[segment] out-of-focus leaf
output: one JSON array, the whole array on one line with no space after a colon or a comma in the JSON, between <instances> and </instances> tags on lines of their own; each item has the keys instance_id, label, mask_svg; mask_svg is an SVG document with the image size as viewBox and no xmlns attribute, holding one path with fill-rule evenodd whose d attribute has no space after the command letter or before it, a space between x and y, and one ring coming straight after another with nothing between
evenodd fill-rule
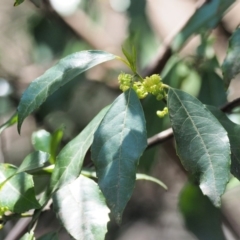
<instances>
[{"instance_id":1,"label":"out-of-focus leaf","mask_svg":"<svg viewBox=\"0 0 240 240\"><path fill-rule=\"evenodd\" d=\"M45 234L37 239L38 240L58 240L58 234L54 232L50 233Z\"/></svg>"},{"instance_id":2,"label":"out-of-focus leaf","mask_svg":"<svg viewBox=\"0 0 240 240\"><path fill-rule=\"evenodd\" d=\"M207 71L202 70L200 74L201 74L202 83L200 91L198 98L202 103L217 106L221 106L225 103L227 102L227 98L224 86L223 81L219 76L219 75L214 72L214 69Z\"/></svg>"},{"instance_id":3,"label":"out-of-focus leaf","mask_svg":"<svg viewBox=\"0 0 240 240\"><path fill-rule=\"evenodd\" d=\"M106 107L96 116L78 136L72 140L62 149L57 158L56 165L52 174L51 183L50 187L52 191L54 191L63 186L70 183L76 179L80 174L82 167L83 160L87 151L91 145L93 140L93 135L99 124L106 113L109 107Z\"/></svg>"},{"instance_id":4,"label":"out-of-focus leaf","mask_svg":"<svg viewBox=\"0 0 240 240\"><path fill-rule=\"evenodd\" d=\"M63 225L72 237L77 240L101 240L105 239L105 235L107 231L107 223L109 220L109 210L106 205L105 200L97 184L92 180L83 176L81 176L71 183L65 186L56 192L53 197L53 203L54 209Z\"/></svg>"},{"instance_id":5,"label":"out-of-focus leaf","mask_svg":"<svg viewBox=\"0 0 240 240\"><path fill-rule=\"evenodd\" d=\"M48 70L41 76L32 82L28 88L23 94L18 107L18 130L20 133L21 126L24 119L41 105L46 99L49 96L61 87L78 75L83 72L101 63L111 60L115 58L115 56L109 53L101 51L92 50L90 51L84 51L75 53L68 56L59 61L57 64Z\"/></svg>"},{"instance_id":6,"label":"out-of-focus leaf","mask_svg":"<svg viewBox=\"0 0 240 240\"><path fill-rule=\"evenodd\" d=\"M175 89L170 88L168 94L168 105L170 118L176 142L177 153L184 167L194 175L199 181L200 187L204 195L207 195L215 206L220 206L221 200L221 196L225 190L226 185L229 180L230 172L230 145L226 130L222 126L219 122L203 104L198 100L185 92Z\"/></svg>"},{"instance_id":7,"label":"out-of-focus leaf","mask_svg":"<svg viewBox=\"0 0 240 240\"><path fill-rule=\"evenodd\" d=\"M231 80L239 73L240 73L240 28L238 28L233 34L229 41L229 45L226 58L225 59L223 63L222 68L223 75L225 87L228 88L229 85Z\"/></svg>"},{"instance_id":8,"label":"out-of-focus leaf","mask_svg":"<svg viewBox=\"0 0 240 240\"><path fill-rule=\"evenodd\" d=\"M122 213L133 192L136 178L136 169L139 159L147 145L147 140L145 120L141 104L134 90L131 89L121 94L113 103L98 128L94 135L94 139L91 150L93 160L95 165L98 178L98 183L115 218L117 223L121 222Z\"/></svg>"},{"instance_id":9,"label":"out-of-focus leaf","mask_svg":"<svg viewBox=\"0 0 240 240\"><path fill-rule=\"evenodd\" d=\"M24 2L24 0L15 0L14 6L17 6Z\"/></svg>"},{"instance_id":10,"label":"out-of-focus leaf","mask_svg":"<svg viewBox=\"0 0 240 240\"><path fill-rule=\"evenodd\" d=\"M27 211L31 209L36 209L40 207L40 206L35 197L35 195L33 183L32 176L23 172L16 174L17 168L11 165L7 164L1 164L0 167L0 207L7 207L11 211L17 213L22 213Z\"/></svg>"},{"instance_id":11,"label":"out-of-focus leaf","mask_svg":"<svg viewBox=\"0 0 240 240\"><path fill-rule=\"evenodd\" d=\"M32 134L32 143L34 148L38 151L42 151L50 154L51 152L50 148L52 137L50 133L45 130L42 129L42 130L37 131Z\"/></svg>"},{"instance_id":12,"label":"out-of-focus leaf","mask_svg":"<svg viewBox=\"0 0 240 240\"><path fill-rule=\"evenodd\" d=\"M33 232L29 232L31 233L27 233L22 236L19 240L35 240L35 237Z\"/></svg>"},{"instance_id":13,"label":"out-of-focus leaf","mask_svg":"<svg viewBox=\"0 0 240 240\"><path fill-rule=\"evenodd\" d=\"M61 141L63 134L63 129L61 128L59 128L52 134L44 130L40 130L32 134L32 143L35 149L36 150L37 150L49 153L51 157L50 156L49 162L52 164L56 163L55 162L57 151Z\"/></svg>"},{"instance_id":14,"label":"out-of-focus leaf","mask_svg":"<svg viewBox=\"0 0 240 240\"><path fill-rule=\"evenodd\" d=\"M61 128L59 129L57 129L52 135L50 149L51 158L50 159L50 163L55 164L55 161L58 149L62 139L63 135L63 129Z\"/></svg>"},{"instance_id":15,"label":"out-of-focus leaf","mask_svg":"<svg viewBox=\"0 0 240 240\"><path fill-rule=\"evenodd\" d=\"M144 180L153 182L164 188L166 190L168 189L166 185L162 182L156 178L145 174L141 174L139 173L137 174L136 175L136 180Z\"/></svg>"},{"instance_id":16,"label":"out-of-focus leaf","mask_svg":"<svg viewBox=\"0 0 240 240\"><path fill-rule=\"evenodd\" d=\"M47 166L50 155L48 153L39 151L37 151L28 155L23 161L18 169L16 173L25 172L30 172L38 170L46 166Z\"/></svg>"},{"instance_id":17,"label":"out-of-focus leaf","mask_svg":"<svg viewBox=\"0 0 240 240\"><path fill-rule=\"evenodd\" d=\"M208 239L215 240L225 240L225 238L222 229L221 217L221 213L219 208L214 207L210 200L205 196L202 193L198 186L192 183L188 183L183 189L180 195L179 202L179 206L184 218L187 228L200 240L204 240Z\"/></svg>"},{"instance_id":18,"label":"out-of-focus leaf","mask_svg":"<svg viewBox=\"0 0 240 240\"><path fill-rule=\"evenodd\" d=\"M15 122L16 124L18 120L18 116L16 112L8 121L0 126L0 135L3 131L4 130L9 127L15 124Z\"/></svg>"},{"instance_id":19,"label":"out-of-focus leaf","mask_svg":"<svg viewBox=\"0 0 240 240\"><path fill-rule=\"evenodd\" d=\"M221 19L225 12L235 1L235 0L213 0L209 1L205 1L207 2L197 10L194 14L189 20L185 27L182 30L174 39L172 45L173 50L175 51L179 50L192 34L199 33L202 31L206 31L215 27Z\"/></svg>"},{"instance_id":20,"label":"out-of-focus leaf","mask_svg":"<svg viewBox=\"0 0 240 240\"><path fill-rule=\"evenodd\" d=\"M226 130L228 132L228 136L230 141L231 155L231 172L234 176L240 180L240 125L236 124L229 120L225 114L218 109L212 106L207 106L207 107L211 112L218 120Z\"/></svg>"}]
</instances>

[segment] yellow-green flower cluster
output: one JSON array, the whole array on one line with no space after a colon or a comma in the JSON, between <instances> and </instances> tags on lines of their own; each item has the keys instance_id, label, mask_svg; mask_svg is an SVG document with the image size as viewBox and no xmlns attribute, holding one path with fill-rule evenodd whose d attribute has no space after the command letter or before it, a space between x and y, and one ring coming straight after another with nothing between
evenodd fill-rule
<instances>
[{"instance_id":1,"label":"yellow-green flower cluster","mask_svg":"<svg viewBox=\"0 0 240 240\"><path fill-rule=\"evenodd\" d=\"M135 81L132 87L133 89L137 94L139 99L141 99L145 98L148 94L148 93L145 88L142 82L137 81L136 83Z\"/></svg>"},{"instance_id":2,"label":"yellow-green flower cluster","mask_svg":"<svg viewBox=\"0 0 240 240\"><path fill-rule=\"evenodd\" d=\"M126 91L131 87L133 79L133 76L129 74L121 73L118 77L119 85L120 83L120 88L123 92Z\"/></svg>"},{"instance_id":3,"label":"yellow-green flower cluster","mask_svg":"<svg viewBox=\"0 0 240 240\"><path fill-rule=\"evenodd\" d=\"M161 79L159 75L155 74L149 77L146 77L142 82L140 81L135 81L134 83L134 76L129 74L121 73L118 78L119 84L120 84L120 88L122 91L126 91L127 90L131 87L134 89L140 99L145 98L148 94L149 93L155 96L157 100L161 100L165 97L165 93Z\"/></svg>"},{"instance_id":4,"label":"yellow-green flower cluster","mask_svg":"<svg viewBox=\"0 0 240 240\"><path fill-rule=\"evenodd\" d=\"M168 114L168 108L166 107L161 111L157 111L156 113L158 117L162 118L166 115Z\"/></svg>"},{"instance_id":5,"label":"yellow-green flower cluster","mask_svg":"<svg viewBox=\"0 0 240 240\"><path fill-rule=\"evenodd\" d=\"M143 85L147 92L151 93L152 95L157 96L160 94L162 97L163 93L162 95L163 89L161 79L159 75L157 74L155 74L149 77L146 77L144 80Z\"/></svg>"}]
</instances>

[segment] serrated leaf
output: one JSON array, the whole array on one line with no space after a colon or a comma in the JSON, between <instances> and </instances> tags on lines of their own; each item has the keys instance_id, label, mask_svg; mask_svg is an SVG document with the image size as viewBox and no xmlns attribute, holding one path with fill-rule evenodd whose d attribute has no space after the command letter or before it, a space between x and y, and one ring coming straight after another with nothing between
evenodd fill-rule
<instances>
[{"instance_id":1,"label":"serrated leaf","mask_svg":"<svg viewBox=\"0 0 240 240\"><path fill-rule=\"evenodd\" d=\"M219 208L214 207L208 198L204 196L198 186L193 183L189 182L184 187L180 194L179 201L179 207L181 211L187 227L197 238L199 240L204 240L208 239L215 240L225 240L224 234L222 229L221 212Z\"/></svg>"},{"instance_id":2,"label":"serrated leaf","mask_svg":"<svg viewBox=\"0 0 240 240\"><path fill-rule=\"evenodd\" d=\"M175 89L170 88L168 94L168 105L170 118L176 142L177 153L180 158L183 165L187 170L198 178L201 189L204 195L207 195L215 206L220 206L220 196L224 193L226 185L229 180L230 156L230 148L228 136L226 131L214 116L204 106L200 101L185 92Z\"/></svg>"},{"instance_id":3,"label":"serrated leaf","mask_svg":"<svg viewBox=\"0 0 240 240\"><path fill-rule=\"evenodd\" d=\"M52 137L50 133L43 129L37 131L32 134L32 143L35 150L40 151L46 152L50 154L51 152L50 148Z\"/></svg>"},{"instance_id":4,"label":"serrated leaf","mask_svg":"<svg viewBox=\"0 0 240 240\"><path fill-rule=\"evenodd\" d=\"M231 172L234 176L240 180L240 125L234 123L230 120L228 118L225 114L218 109L212 106L207 106L207 107L211 112L218 120L222 125L228 133L229 141L230 139L231 157Z\"/></svg>"},{"instance_id":5,"label":"serrated leaf","mask_svg":"<svg viewBox=\"0 0 240 240\"><path fill-rule=\"evenodd\" d=\"M93 160L95 165L98 178L98 183L115 218L118 224L121 222L122 213L133 192L136 178L136 170L139 159L147 145L147 141L145 119L141 104L135 92L131 89L121 94L115 101L114 101L94 135L94 139L91 150Z\"/></svg>"},{"instance_id":6,"label":"serrated leaf","mask_svg":"<svg viewBox=\"0 0 240 240\"><path fill-rule=\"evenodd\" d=\"M72 140L62 149L57 158L56 165L52 174L50 187L52 191L54 191L63 186L70 183L76 179L80 174L82 168L82 164L85 157L87 151L91 145L93 140L93 135L102 119L106 113L109 107L106 107L95 117L79 135Z\"/></svg>"},{"instance_id":7,"label":"serrated leaf","mask_svg":"<svg viewBox=\"0 0 240 240\"><path fill-rule=\"evenodd\" d=\"M54 232L45 234L42 236L36 239L39 240L58 240L58 234Z\"/></svg>"},{"instance_id":8,"label":"serrated leaf","mask_svg":"<svg viewBox=\"0 0 240 240\"><path fill-rule=\"evenodd\" d=\"M212 1L208 1L199 8L189 20L180 33L178 33L176 37L174 39L172 45L172 47L174 51L178 51L188 39L192 34L199 33L202 31L206 31L216 27L218 23L221 19L225 12L235 1L236 0L210 0Z\"/></svg>"},{"instance_id":9,"label":"serrated leaf","mask_svg":"<svg viewBox=\"0 0 240 240\"><path fill-rule=\"evenodd\" d=\"M16 112L9 120L0 126L0 134L7 128L15 124L15 122L16 124L18 120L18 116Z\"/></svg>"},{"instance_id":10,"label":"serrated leaf","mask_svg":"<svg viewBox=\"0 0 240 240\"><path fill-rule=\"evenodd\" d=\"M48 153L40 151L37 151L30 154L24 159L19 168L18 168L16 173L25 172L30 172L38 170L46 166L47 166L50 155Z\"/></svg>"},{"instance_id":11,"label":"serrated leaf","mask_svg":"<svg viewBox=\"0 0 240 240\"><path fill-rule=\"evenodd\" d=\"M68 56L59 61L57 64L48 70L41 76L32 82L21 98L18 108L18 130L20 133L21 126L24 119L41 105L47 98L49 96L65 84L81 73L101 63L111 60L115 58L115 56L109 53L101 51L92 50L88 51L84 51L75 53Z\"/></svg>"},{"instance_id":12,"label":"serrated leaf","mask_svg":"<svg viewBox=\"0 0 240 240\"><path fill-rule=\"evenodd\" d=\"M53 197L53 203L54 209L63 225L72 237L77 240L101 240L105 239L105 235L107 231L107 223L109 220L109 210L106 205L105 200L97 184L92 180L83 176L81 176L73 182L65 186L56 192Z\"/></svg>"},{"instance_id":13,"label":"serrated leaf","mask_svg":"<svg viewBox=\"0 0 240 240\"><path fill-rule=\"evenodd\" d=\"M9 210L16 213L22 213L27 211L31 209L36 209L40 207L40 206L35 197L35 195L33 183L32 176L23 172L16 174L17 168L11 165L7 164L0 164L0 207L8 207Z\"/></svg>"},{"instance_id":14,"label":"serrated leaf","mask_svg":"<svg viewBox=\"0 0 240 240\"><path fill-rule=\"evenodd\" d=\"M141 174L139 173L137 174L136 175L136 180L144 180L153 182L157 184L166 190L168 189L167 187L163 182L156 178L145 174Z\"/></svg>"},{"instance_id":15,"label":"serrated leaf","mask_svg":"<svg viewBox=\"0 0 240 240\"><path fill-rule=\"evenodd\" d=\"M27 233L22 236L19 240L35 240L35 237L33 232L29 232L31 233Z\"/></svg>"},{"instance_id":16,"label":"serrated leaf","mask_svg":"<svg viewBox=\"0 0 240 240\"><path fill-rule=\"evenodd\" d=\"M227 89L232 79L239 73L240 73L240 28L238 28L233 34L230 39L226 58L224 60L222 67L223 77L225 86Z\"/></svg>"}]
</instances>

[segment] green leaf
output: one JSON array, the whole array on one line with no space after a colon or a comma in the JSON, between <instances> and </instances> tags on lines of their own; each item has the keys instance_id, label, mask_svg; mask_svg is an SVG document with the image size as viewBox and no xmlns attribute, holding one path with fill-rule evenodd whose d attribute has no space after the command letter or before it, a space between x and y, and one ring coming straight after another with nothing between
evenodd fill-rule
<instances>
[{"instance_id":1,"label":"green leaf","mask_svg":"<svg viewBox=\"0 0 240 240\"><path fill-rule=\"evenodd\" d=\"M227 96L224 87L223 81L219 76L216 72L215 74L213 67L211 70L205 71L203 70L199 73L201 74L202 84L199 95L199 99L202 103L217 106L221 106L225 103L227 102Z\"/></svg>"},{"instance_id":2,"label":"green leaf","mask_svg":"<svg viewBox=\"0 0 240 240\"><path fill-rule=\"evenodd\" d=\"M48 70L41 76L32 82L28 88L24 93L20 101L18 108L18 130L20 133L21 126L24 119L41 105L46 99L49 96L65 84L81 73L101 63L111 60L115 58L115 56L109 53L101 51L92 50L90 51L84 51L75 53L68 56L59 61L57 64Z\"/></svg>"},{"instance_id":3,"label":"green leaf","mask_svg":"<svg viewBox=\"0 0 240 240\"><path fill-rule=\"evenodd\" d=\"M28 155L23 161L18 169L16 173L25 172L30 172L38 170L46 166L47 166L50 155L48 153L40 151L36 151Z\"/></svg>"},{"instance_id":4,"label":"green leaf","mask_svg":"<svg viewBox=\"0 0 240 240\"><path fill-rule=\"evenodd\" d=\"M139 173L137 174L136 175L136 180L144 180L153 182L164 188L166 190L168 189L166 185L162 182L156 178L145 174L141 174Z\"/></svg>"},{"instance_id":5,"label":"green leaf","mask_svg":"<svg viewBox=\"0 0 240 240\"><path fill-rule=\"evenodd\" d=\"M235 1L236 0L210 0L212 1L207 1L203 6L199 8L189 20L182 30L174 39L172 45L172 47L174 51L178 51L184 44L192 34L197 33L203 32L216 27L218 23L221 19L225 12Z\"/></svg>"},{"instance_id":6,"label":"green leaf","mask_svg":"<svg viewBox=\"0 0 240 240\"><path fill-rule=\"evenodd\" d=\"M16 112L9 120L0 126L0 134L7 128L15 124L15 122L16 124L18 120L18 116Z\"/></svg>"},{"instance_id":7,"label":"green leaf","mask_svg":"<svg viewBox=\"0 0 240 240\"><path fill-rule=\"evenodd\" d=\"M218 120L222 125L228 133L229 141L230 139L231 157L231 172L234 176L240 180L240 125L236 124L229 120L227 116L222 112L218 109L212 106L207 106L207 107L211 112Z\"/></svg>"},{"instance_id":8,"label":"green leaf","mask_svg":"<svg viewBox=\"0 0 240 240\"><path fill-rule=\"evenodd\" d=\"M58 240L58 234L54 232L50 233L45 234L37 239L38 240Z\"/></svg>"},{"instance_id":9,"label":"green leaf","mask_svg":"<svg viewBox=\"0 0 240 240\"><path fill-rule=\"evenodd\" d=\"M31 209L36 209L40 207L40 206L35 197L35 195L33 183L32 176L23 172L16 174L17 169L13 166L8 164L0 164L0 207L8 207L9 210L16 213L22 213L27 211Z\"/></svg>"},{"instance_id":10,"label":"green leaf","mask_svg":"<svg viewBox=\"0 0 240 240\"><path fill-rule=\"evenodd\" d=\"M14 6L17 6L24 2L24 0L16 0L14 4Z\"/></svg>"},{"instance_id":11,"label":"green leaf","mask_svg":"<svg viewBox=\"0 0 240 240\"><path fill-rule=\"evenodd\" d=\"M50 159L50 163L54 164L56 160L56 158L57 152L63 136L63 128L60 128L56 130L52 135L50 149L51 158Z\"/></svg>"},{"instance_id":12,"label":"green leaf","mask_svg":"<svg viewBox=\"0 0 240 240\"><path fill-rule=\"evenodd\" d=\"M168 94L168 105L170 118L176 142L177 153L180 158L183 165L187 170L198 178L201 190L202 190L203 194L208 196L215 206L220 206L220 196L224 193L226 185L229 180L230 156L230 148L228 136L226 131L218 121L199 100L184 92L179 90L170 88Z\"/></svg>"},{"instance_id":13,"label":"green leaf","mask_svg":"<svg viewBox=\"0 0 240 240\"><path fill-rule=\"evenodd\" d=\"M224 83L226 88L228 88L229 85L231 80L239 73L240 73L240 28L237 28L236 30L231 37L229 41L229 45L226 58L225 59L223 63L222 68Z\"/></svg>"},{"instance_id":14,"label":"green leaf","mask_svg":"<svg viewBox=\"0 0 240 240\"><path fill-rule=\"evenodd\" d=\"M85 157L87 151L91 145L93 140L93 135L102 119L106 113L109 107L106 107L95 117L79 135L72 140L62 149L57 158L56 165L52 174L51 182L50 187L52 191L54 191L63 186L75 180L80 174L82 168L82 164Z\"/></svg>"},{"instance_id":15,"label":"green leaf","mask_svg":"<svg viewBox=\"0 0 240 240\"><path fill-rule=\"evenodd\" d=\"M51 150L50 152L51 136L51 134L45 130L40 130L32 133L32 144L35 150L40 151L42 151L50 154Z\"/></svg>"},{"instance_id":16,"label":"green leaf","mask_svg":"<svg viewBox=\"0 0 240 240\"><path fill-rule=\"evenodd\" d=\"M53 203L54 209L63 225L72 237L77 240L101 240L105 239L105 235L107 231L107 223L109 220L109 210L106 205L105 200L97 184L92 180L83 176L81 176L73 182L67 185L56 192L53 197Z\"/></svg>"},{"instance_id":17,"label":"green leaf","mask_svg":"<svg viewBox=\"0 0 240 240\"><path fill-rule=\"evenodd\" d=\"M32 232L28 233L27 233L22 236L19 240L35 240L34 233Z\"/></svg>"},{"instance_id":18,"label":"green leaf","mask_svg":"<svg viewBox=\"0 0 240 240\"><path fill-rule=\"evenodd\" d=\"M94 135L94 139L91 151L93 160L95 165L98 178L98 183L115 218L117 223L121 222L122 213L133 192L136 176L136 170L139 159L147 145L147 141L145 120L141 104L134 90L130 89L122 94L114 101Z\"/></svg>"},{"instance_id":19,"label":"green leaf","mask_svg":"<svg viewBox=\"0 0 240 240\"><path fill-rule=\"evenodd\" d=\"M214 207L210 201L207 197L203 195L201 191L197 185L189 182L183 189L180 195L179 202L179 207L181 211L185 221L186 226L190 231L196 235L197 239L202 240L210 239L213 240L225 240L222 228L221 216L221 212L219 208Z\"/></svg>"}]
</instances>

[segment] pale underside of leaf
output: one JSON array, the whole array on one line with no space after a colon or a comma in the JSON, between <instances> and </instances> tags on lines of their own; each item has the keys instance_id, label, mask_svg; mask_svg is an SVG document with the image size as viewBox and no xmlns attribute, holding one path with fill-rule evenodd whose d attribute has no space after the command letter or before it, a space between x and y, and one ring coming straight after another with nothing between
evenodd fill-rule
<instances>
[{"instance_id":1,"label":"pale underside of leaf","mask_svg":"<svg viewBox=\"0 0 240 240\"><path fill-rule=\"evenodd\" d=\"M107 223L109 220L109 210L106 205L105 200L101 192L96 183L92 180L83 176L81 176L70 184L66 185L55 193L53 199L54 209L58 215L63 225L72 237L77 240L103 240L107 231Z\"/></svg>"}]
</instances>

